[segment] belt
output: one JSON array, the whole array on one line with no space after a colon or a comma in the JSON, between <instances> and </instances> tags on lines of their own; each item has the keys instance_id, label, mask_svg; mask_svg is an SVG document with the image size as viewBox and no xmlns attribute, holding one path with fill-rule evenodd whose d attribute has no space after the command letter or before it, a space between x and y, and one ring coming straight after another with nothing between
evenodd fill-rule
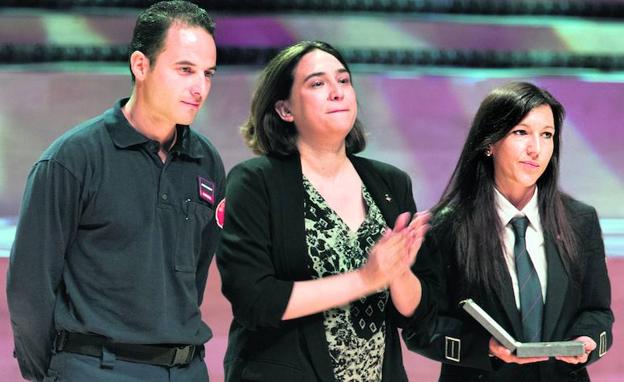
<instances>
[{"instance_id":1,"label":"belt","mask_svg":"<svg viewBox=\"0 0 624 382\"><path fill-rule=\"evenodd\" d=\"M116 359L131 362L148 364L169 367L180 366L189 364L196 355L200 355L204 346L186 345L177 346L175 345L151 345L116 343L102 336L61 331L57 333L54 347L57 352L67 352L97 357L102 357L103 348L114 354Z\"/></svg>"}]
</instances>

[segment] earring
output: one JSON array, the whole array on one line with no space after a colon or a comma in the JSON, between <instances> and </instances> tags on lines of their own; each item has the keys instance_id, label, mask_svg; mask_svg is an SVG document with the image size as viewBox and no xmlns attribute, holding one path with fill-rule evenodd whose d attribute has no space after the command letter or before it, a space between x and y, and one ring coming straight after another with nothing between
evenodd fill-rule
<instances>
[{"instance_id":1,"label":"earring","mask_svg":"<svg viewBox=\"0 0 624 382\"><path fill-rule=\"evenodd\" d=\"M492 153L490 149L486 149L485 151L485 155L488 157L489 157L493 154Z\"/></svg>"}]
</instances>

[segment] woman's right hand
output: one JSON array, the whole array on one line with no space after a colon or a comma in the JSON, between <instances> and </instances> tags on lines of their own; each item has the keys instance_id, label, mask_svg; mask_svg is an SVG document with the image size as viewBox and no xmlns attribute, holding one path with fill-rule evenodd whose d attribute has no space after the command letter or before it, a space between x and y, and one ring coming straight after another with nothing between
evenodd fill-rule
<instances>
[{"instance_id":1,"label":"woman's right hand","mask_svg":"<svg viewBox=\"0 0 624 382\"><path fill-rule=\"evenodd\" d=\"M359 270L365 284L371 287L371 290L377 290L382 289L388 285L393 279L401 275L411 265L410 261L405 260L410 257L410 249L413 243L413 239L410 231L404 229L407 225L409 221L409 212L398 216L394 229L387 229L384 233L379 241L374 245L369 254L367 261Z\"/></svg>"},{"instance_id":2,"label":"woman's right hand","mask_svg":"<svg viewBox=\"0 0 624 382\"><path fill-rule=\"evenodd\" d=\"M490 354L503 361L507 363L527 364L528 363L540 362L548 360L548 357L518 357L492 337L489 342L489 350Z\"/></svg>"}]
</instances>

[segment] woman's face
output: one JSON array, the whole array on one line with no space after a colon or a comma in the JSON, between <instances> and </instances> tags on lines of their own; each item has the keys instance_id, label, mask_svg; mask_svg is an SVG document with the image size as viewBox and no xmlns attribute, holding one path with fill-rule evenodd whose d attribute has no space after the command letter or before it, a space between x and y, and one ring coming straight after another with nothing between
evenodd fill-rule
<instances>
[{"instance_id":1,"label":"woman's face","mask_svg":"<svg viewBox=\"0 0 624 382\"><path fill-rule=\"evenodd\" d=\"M539 178L545 171L552 156L554 145L554 137L555 129L553 114L550 105L541 105L531 110L520 123L510 130L507 135L492 145L491 150L494 166L494 177L497 188L504 194L520 192L534 188Z\"/></svg>"},{"instance_id":2,"label":"woman's face","mask_svg":"<svg viewBox=\"0 0 624 382\"><path fill-rule=\"evenodd\" d=\"M290 97L286 100L276 102L275 109L283 120L295 123L300 140L310 140L315 141L322 140L342 142L353 126L357 115L357 108L356 95L351 83L350 74L342 64L332 55L321 50L313 50L303 56L295 68Z\"/></svg>"}]
</instances>

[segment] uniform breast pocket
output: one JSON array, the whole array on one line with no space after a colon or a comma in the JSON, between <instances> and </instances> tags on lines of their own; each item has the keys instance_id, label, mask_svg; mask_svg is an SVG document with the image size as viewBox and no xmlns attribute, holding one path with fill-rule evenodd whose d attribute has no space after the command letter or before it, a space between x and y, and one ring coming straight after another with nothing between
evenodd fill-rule
<instances>
[{"instance_id":1,"label":"uniform breast pocket","mask_svg":"<svg viewBox=\"0 0 624 382\"><path fill-rule=\"evenodd\" d=\"M181 272L195 272L199 258L202 255L201 250L203 246L203 240L209 240L209 235L206 234L207 228L214 218L214 210L208 205L203 203L187 200L184 201L184 206L178 229L178 236L175 260L175 270Z\"/></svg>"}]
</instances>

